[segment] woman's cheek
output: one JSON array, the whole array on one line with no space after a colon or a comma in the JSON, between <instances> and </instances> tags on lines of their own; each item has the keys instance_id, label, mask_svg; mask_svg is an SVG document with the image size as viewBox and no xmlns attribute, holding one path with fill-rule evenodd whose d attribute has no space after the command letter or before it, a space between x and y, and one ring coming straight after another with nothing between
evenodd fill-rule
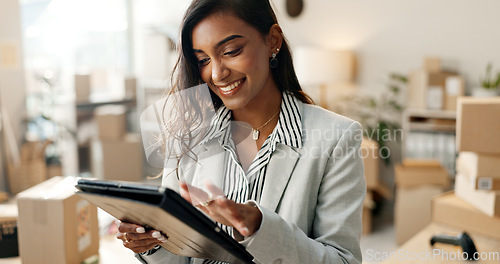
<instances>
[{"instance_id":1,"label":"woman's cheek","mask_svg":"<svg viewBox=\"0 0 500 264\"><path fill-rule=\"evenodd\" d=\"M247 55L249 56L241 57L234 61L235 67L234 65L235 69L237 67L239 72L241 72L247 74L252 72L258 69L259 67L257 61L258 63L258 59L256 57L252 57L252 55Z\"/></svg>"},{"instance_id":2,"label":"woman's cheek","mask_svg":"<svg viewBox=\"0 0 500 264\"><path fill-rule=\"evenodd\" d=\"M203 81L208 84L209 83L211 82L211 70L209 66L210 65L203 66L205 67L200 68L200 74Z\"/></svg>"}]
</instances>

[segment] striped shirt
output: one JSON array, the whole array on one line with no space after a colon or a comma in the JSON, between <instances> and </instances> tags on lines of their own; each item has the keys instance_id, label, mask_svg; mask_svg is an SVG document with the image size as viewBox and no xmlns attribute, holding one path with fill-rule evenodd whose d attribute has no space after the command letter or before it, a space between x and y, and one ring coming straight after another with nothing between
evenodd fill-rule
<instances>
[{"instance_id":1,"label":"striped shirt","mask_svg":"<svg viewBox=\"0 0 500 264\"><path fill-rule=\"evenodd\" d=\"M211 126L201 143L201 145L212 139L218 139L219 144L225 149L224 160L226 165L224 175L223 190L227 198L239 203L244 203L250 200L260 203L268 163L278 143L287 145L296 148L302 148L302 130L301 115L299 111L299 101L292 95L284 92L283 95L278 122L273 131L268 137L258 151L256 156L248 168L249 169L245 172L238 158L231 131L232 112L224 106L218 109L217 113L212 120ZM233 229L226 226L220 225L228 234L233 235ZM209 264L221 263L221 262L206 260L202 263Z\"/></svg>"}]
</instances>

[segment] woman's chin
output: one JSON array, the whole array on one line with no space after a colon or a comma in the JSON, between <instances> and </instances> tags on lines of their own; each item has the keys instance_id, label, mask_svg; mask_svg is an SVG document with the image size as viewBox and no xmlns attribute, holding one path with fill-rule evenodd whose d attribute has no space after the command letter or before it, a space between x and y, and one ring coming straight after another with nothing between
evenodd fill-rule
<instances>
[{"instance_id":1,"label":"woman's chin","mask_svg":"<svg viewBox=\"0 0 500 264\"><path fill-rule=\"evenodd\" d=\"M241 100L223 100L223 102L224 106L230 110L236 110L242 108L244 106L244 102Z\"/></svg>"}]
</instances>

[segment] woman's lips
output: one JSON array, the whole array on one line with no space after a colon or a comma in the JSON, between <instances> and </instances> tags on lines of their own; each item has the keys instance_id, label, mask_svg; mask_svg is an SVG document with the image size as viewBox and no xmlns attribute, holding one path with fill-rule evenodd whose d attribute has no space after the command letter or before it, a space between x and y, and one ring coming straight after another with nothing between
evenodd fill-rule
<instances>
[{"instance_id":1,"label":"woman's lips","mask_svg":"<svg viewBox=\"0 0 500 264\"><path fill-rule=\"evenodd\" d=\"M220 87L218 88L224 92L228 92L234 89L238 86L243 82L243 79L242 79L240 80L239 80L227 86L224 87Z\"/></svg>"},{"instance_id":2,"label":"woman's lips","mask_svg":"<svg viewBox=\"0 0 500 264\"><path fill-rule=\"evenodd\" d=\"M220 87L222 86L217 86L219 89L221 95L230 95L236 93L237 91L242 85L245 81L247 79L243 78L230 84L231 85Z\"/></svg>"}]
</instances>

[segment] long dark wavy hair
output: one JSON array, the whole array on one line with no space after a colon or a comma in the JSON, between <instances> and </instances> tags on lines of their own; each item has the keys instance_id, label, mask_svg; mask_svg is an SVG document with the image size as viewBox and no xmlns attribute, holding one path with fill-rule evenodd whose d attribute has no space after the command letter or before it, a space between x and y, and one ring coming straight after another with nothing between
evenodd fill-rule
<instances>
[{"instance_id":1,"label":"long dark wavy hair","mask_svg":"<svg viewBox=\"0 0 500 264\"><path fill-rule=\"evenodd\" d=\"M279 24L269 0L193 0L184 17L180 34L179 57L172 73L172 88L168 93L167 98L174 98L183 90L203 83L200 72L198 62L193 51L192 40L192 32L196 25L209 16L215 13L222 12L234 15L256 29L265 38L274 24ZM199 104L197 95L184 98L177 97L176 103L177 113L166 118L170 120L165 127L169 135L175 137L175 141L168 141L174 144L178 144L175 149L179 150L175 156L179 162L182 157L187 155L196 160L196 155L190 150L196 144L195 139L201 140L200 135L192 132L198 131L203 122L201 119L203 108L195 106ZM283 38L283 42L277 57L279 63L276 68L270 68L272 76L280 91L290 93L301 101L307 104L313 104L312 99L304 93L297 79L290 50L285 38ZM209 89L211 100L217 110L222 104L222 100ZM166 146L172 150L174 146Z\"/></svg>"}]
</instances>

